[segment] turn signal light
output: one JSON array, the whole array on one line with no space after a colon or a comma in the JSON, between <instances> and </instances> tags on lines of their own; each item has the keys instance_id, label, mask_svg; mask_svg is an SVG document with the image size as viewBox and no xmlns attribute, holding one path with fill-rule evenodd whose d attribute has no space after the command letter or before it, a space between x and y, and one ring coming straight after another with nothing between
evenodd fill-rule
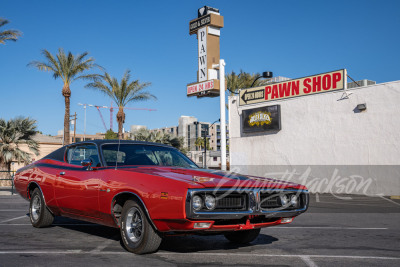
<instances>
[{"instance_id":1,"label":"turn signal light","mask_svg":"<svg viewBox=\"0 0 400 267\"><path fill-rule=\"evenodd\" d=\"M194 225L194 229L208 229L211 225L211 223L206 223L202 222L204 223L195 223Z\"/></svg>"},{"instance_id":2,"label":"turn signal light","mask_svg":"<svg viewBox=\"0 0 400 267\"><path fill-rule=\"evenodd\" d=\"M281 223L289 223L293 221L293 218L282 218L281 221Z\"/></svg>"}]
</instances>

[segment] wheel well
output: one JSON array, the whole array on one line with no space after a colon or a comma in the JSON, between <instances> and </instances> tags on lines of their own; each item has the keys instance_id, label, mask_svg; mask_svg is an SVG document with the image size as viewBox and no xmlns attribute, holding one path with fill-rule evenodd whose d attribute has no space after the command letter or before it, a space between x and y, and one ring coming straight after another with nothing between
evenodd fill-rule
<instances>
[{"instance_id":1,"label":"wheel well","mask_svg":"<svg viewBox=\"0 0 400 267\"><path fill-rule=\"evenodd\" d=\"M112 204L112 213L115 220L118 226L120 226L120 221L122 209L124 205L127 200L135 200L142 208L145 212L147 217L151 221L148 214L147 215L147 210L144 206L140 198L134 194L129 192L119 193L116 197L114 197Z\"/></svg>"},{"instance_id":2,"label":"wheel well","mask_svg":"<svg viewBox=\"0 0 400 267\"><path fill-rule=\"evenodd\" d=\"M40 191L40 189L38 185L35 182L31 182L28 187L27 191L27 195L28 199L30 199L33 192L36 188L39 188Z\"/></svg>"}]
</instances>

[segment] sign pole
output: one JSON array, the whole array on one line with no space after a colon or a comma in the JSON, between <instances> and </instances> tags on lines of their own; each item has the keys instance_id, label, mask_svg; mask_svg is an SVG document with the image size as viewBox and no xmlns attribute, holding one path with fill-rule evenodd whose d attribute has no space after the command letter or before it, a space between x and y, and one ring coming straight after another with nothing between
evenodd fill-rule
<instances>
[{"instance_id":1,"label":"sign pole","mask_svg":"<svg viewBox=\"0 0 400 267\"><path fill-rule=\"evenodd\" d=\"M219 63L219 67L220 89L220 114L221 136L221 170L226 171L226 119L225 110L226 112L225 97L225 63L224 59L220 59Z\"/></svg>"}]
</instances>

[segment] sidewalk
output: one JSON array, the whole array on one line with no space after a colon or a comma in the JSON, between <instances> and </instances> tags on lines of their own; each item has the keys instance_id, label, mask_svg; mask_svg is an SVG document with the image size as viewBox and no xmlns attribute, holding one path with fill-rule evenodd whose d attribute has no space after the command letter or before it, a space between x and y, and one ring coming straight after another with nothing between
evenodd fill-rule
<instances>
[{"instance_id":1,"label":"sidewalk","mask_svg":"<svg viewBox=\"0 0 400 267\"><path fill-rule=\"evenodd\" d=\"M0 196L8 195L12 195L12 187L10 186L6 186L4 187L0 187ZM14 195L16 194L15 189L14 187Z\"/></svg>"}]
</instances>

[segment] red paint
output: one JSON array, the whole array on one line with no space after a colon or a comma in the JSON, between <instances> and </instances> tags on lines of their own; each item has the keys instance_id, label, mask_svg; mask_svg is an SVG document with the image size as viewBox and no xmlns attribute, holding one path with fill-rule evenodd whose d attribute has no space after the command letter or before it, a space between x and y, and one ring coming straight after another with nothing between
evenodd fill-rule
<instances>
[{"instance_id":1,"label":"red paint","mask_svg":"<svg viewBox=\"0 0 400 267\"><path fill-rule=\"evenodd\" d=\"M321 76L316 76L318 77L313 77L313 87L312 85L313 90L312 91L314 92L321 91Z\"/></svg>"},{"instance_id":2,"label":"red paint","mask_svg":"<svg viewBox=\"0 0 400 267\"><path fill-rule=\"evenodd\" d=\"M311 93L312 88L311 87L310 82L311 84L311 80L310 78L306 78L305 80L304 78L303 84L305 88L303 89L305 90L303 90L305 94Z\"/></svg>"},{"instance_id":3,"label":"red paint","mask_svg":"<svg viewBox=\"0 0 400 267\"><path fill-rule=\"evenodd\" d=\"M265 100L268 100L268 96L271 92L271 86L266 86L265 89Z\"/></svg>"},{"instance_id":4,"label":"red paint","mask_svg":"<svg viewBox=\"0 0 400 267\"><path fill-rule=\"evenodd\" d=\"M327 90L331 89L332 84L331 83L331 75L324 75L322 78L322 86L323 90Z\"/></svg>"},{"instance_id":5,"label":"red paint","mask_svg":"<svg viewBox=\"0 0 400 267\"><path fill-rule=\"evenodd\" d=\"M342 79L341 74L339 71L338 73L334 73L333 76L333 89L336 89L337 87L337 82L338 82Z\"/></svg>"}]
</instances>

